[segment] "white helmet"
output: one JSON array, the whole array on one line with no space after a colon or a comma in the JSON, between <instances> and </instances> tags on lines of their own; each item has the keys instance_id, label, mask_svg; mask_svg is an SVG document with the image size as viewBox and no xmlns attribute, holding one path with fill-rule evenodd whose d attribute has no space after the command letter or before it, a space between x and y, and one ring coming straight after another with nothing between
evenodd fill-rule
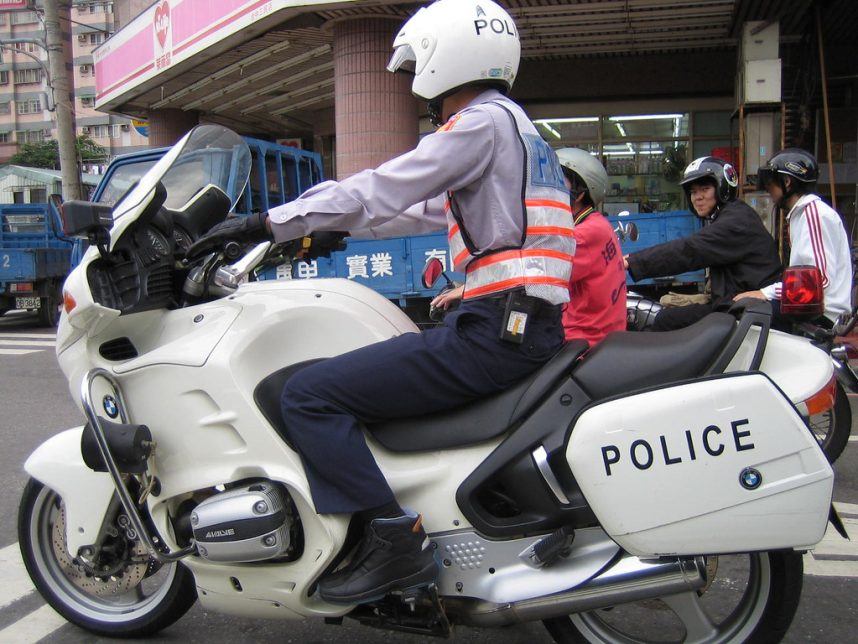
<instances>
[{"instance_id":1,"label":"white helmet","mask_svg":"<svg viewBox=\"0 0 858 644\"><path fill-rule=\"evenodd\" d=\"M415 73L411 91L417 96L426 100L436 99L470 83L493 83L511 89L518 70L521 50L517 28L511 16L501 7L491 0L439 0L421 9L403 25L393 43L394 52L387 68L391 72L401 70Z\"/></svg>"},{"instance_id":2,"label":"white helmet","mask_svg":"<svg viewBox=\"0 0 858 644\"><path fill-rule=\"evenodd\" d=\"M600 161L588 152L582 149L569 147L555 150L562 167L575 173L584 182L591 200L596 208L603 202L607 191L608 177L606 170Z\"/></svg>"}]
</instances>

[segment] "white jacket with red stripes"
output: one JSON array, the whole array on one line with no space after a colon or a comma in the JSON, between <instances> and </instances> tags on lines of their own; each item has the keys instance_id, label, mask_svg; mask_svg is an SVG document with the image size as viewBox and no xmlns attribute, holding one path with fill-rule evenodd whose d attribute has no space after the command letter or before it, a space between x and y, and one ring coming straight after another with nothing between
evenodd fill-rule
<instances>
[{"instance_id":1,"label":"white jacket with red stripes","mask_svg":"<svg viewBox=\"0 0 858 644\"><path fill-rule=\"evenodd\" d=\"M821 271L823 277L825 316L834 322L841 313L851 312L852 267L849 244L844 226L839 214L814 194L808 194L801 197L787 215L791 248L789 266L814 265ZM768 299L780 299L782 284L778 282L761 289Z\"/></svg>"}]
</instances>

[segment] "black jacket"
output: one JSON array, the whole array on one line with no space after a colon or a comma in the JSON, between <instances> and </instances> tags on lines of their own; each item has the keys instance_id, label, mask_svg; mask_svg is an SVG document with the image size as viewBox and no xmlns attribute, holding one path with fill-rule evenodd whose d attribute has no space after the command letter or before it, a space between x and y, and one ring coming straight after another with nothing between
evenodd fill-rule
<instances>
[{"instance_id":1,"label":"black jacket","mask_svg":"<svg viewBox=\"0 0 858 644\"><path fill-rule=\"evenodd\" d=\"M636 281L646 278L676 275L688 271L710 268L710 274L713 308L730 301L737 293L759 289L779 280L782 268L774 239L765 228L759 215L743 201L735 200L724 205L700 230L689 236L660 244L629 255L628 260L630 273Z\"/></svg>"}]
</instances>

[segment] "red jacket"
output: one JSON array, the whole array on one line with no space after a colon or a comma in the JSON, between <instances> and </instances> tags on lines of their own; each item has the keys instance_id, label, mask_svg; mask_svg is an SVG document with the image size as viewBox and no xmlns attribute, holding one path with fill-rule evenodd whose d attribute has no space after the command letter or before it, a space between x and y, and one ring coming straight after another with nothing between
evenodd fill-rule
<instances>
[{"instance_id":1,"label":"red jacket","mask_svg":"<svg viewBox=\"0 0 858 644\"><path fill-rule=\"evenodd\" d=\"M563 321L566 340L586 339L592 348L609 333L626 330L626 277L620 245L616 235L607 220L601 213L592 212L579 221L577 216L574 234L577 244L573 261L573 269L570 284L570 303L564 308Z\"/></svg>"}]
</instances>

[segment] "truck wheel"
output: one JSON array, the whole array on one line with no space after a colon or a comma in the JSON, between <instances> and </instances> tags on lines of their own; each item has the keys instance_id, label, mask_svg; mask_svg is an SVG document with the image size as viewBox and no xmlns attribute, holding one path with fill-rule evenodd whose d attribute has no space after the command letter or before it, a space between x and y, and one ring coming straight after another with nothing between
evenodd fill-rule
<instances>
[{"instance_id":1,"label":"truck wheel","mask_svg":"<svg viewBox=\"0 0 858 644\"><path fill-rule=\"evenodd\" d=\"M39 309L39 325L45 327L56 327L59 321L60 315L59 309L61 301L59 294L59 287L53 284L49 290L49 294L45 297L41 298L41 306Z\"/></svg>"}]
</instances>

